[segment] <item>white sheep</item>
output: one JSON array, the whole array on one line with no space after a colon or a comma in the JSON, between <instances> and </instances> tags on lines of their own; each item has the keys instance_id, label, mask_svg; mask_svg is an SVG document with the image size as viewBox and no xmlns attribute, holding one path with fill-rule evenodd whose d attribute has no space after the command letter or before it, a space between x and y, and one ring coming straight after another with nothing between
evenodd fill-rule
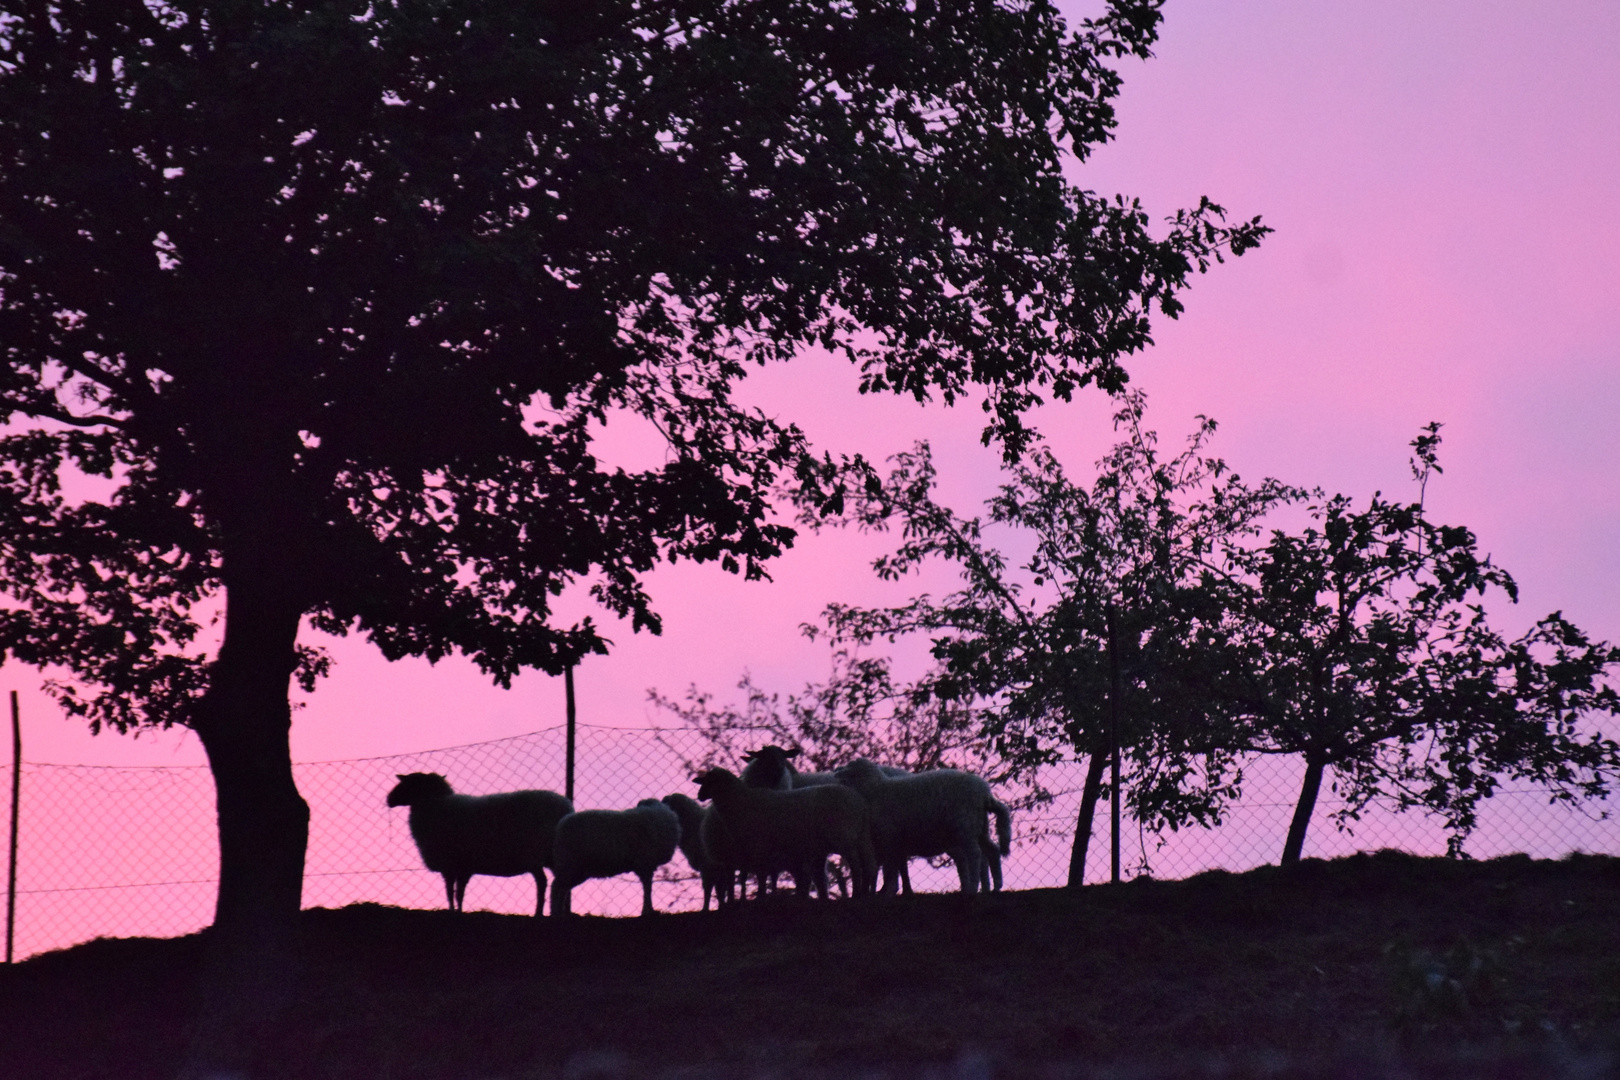
<instances>
[{"instance_id":1,"label":"white sheep","mask_svg":"<svg viewBox=\"0 0 1620 1080\"><path fill-rule=\"evenodd\" d=\"M724 839L716 839L718 825L709 823L708 819L713 816L713 807L705 807L684 793L673 793L664 797L663 802L672 809L680 820L681 830L679 846L691 867L699 876L703 892L703 911L708 911L712 893L717 907L727 905L734 897L732 882L734 870L724 859Z\"/></svg>"},{"instance_id":2,"label":"white sheep","mask_svg":"<svg viewBox=\"0 0 1620 1080\"><path fill-rule=\"evenodd\" d=\"M855 896L865 895L874 883L876 866L870 829L870 812L864 799L852 789L837 784L785 791L752 788L724 768L714 768L698 776L698 798L713 801L713 808L729 834L738 869L759 873L785 869L793 873L801 896L809 892L812 884L819 885L822 897L826 899L825 865L828 855L838 854L852 873Z\"/></svg>"},{"instance_id":3,"label":"white sheep","mask_svg":"<svg viewBox=\"0 0 1620 1080\"><path fill-rule=\"evenodd\" d=\"M443 875L449 909L461 911L467 883L474 874L509 876L532 874L537 885L536 916L542 914L546 891L545 868L553 866L553 843L557 822L574 809L567 797L548 790L527 790L480 796L457 794L441 773L419 773L397 774L398 782L386 798L388 807L409 806L409 827L427 869Z\"/></svg>"},{"instance_id":4,"label":"white sheep","mask_svg":"<svg viewBox=\"0 0 1620 1080\"><path fill-rule=\"evenodd\" d=\"M999 858L991 865L983 850L988 841L986 814L995 814L999 835L999 855L1009 854L1011 825L1009 809L995 797L982 777L950 768L902 776L888 776L874 763L862 757L836 771L839 779L861 793L871 806L873 845L885 872L884 893L893 893L901 869L910 858L948 854L956 865L963 893L977 892L988 863L999 885Z\"/></svg>"},{"instance_id":5,"label":"white sheep","mask_svg":"<svg viewBox=\"0 0 1620 1080\"><path fill-rule=\"evenodd\" d=\"M672 858L682 836L678 814L660 800L648 798L627 810L584 810L567 815L556 824L552 916L570 915L572 889L587 879L611 877L634 872L641 881L643 892L642 917L654 914L651 892L653 873Z\"/></svg>"}]
</instances>

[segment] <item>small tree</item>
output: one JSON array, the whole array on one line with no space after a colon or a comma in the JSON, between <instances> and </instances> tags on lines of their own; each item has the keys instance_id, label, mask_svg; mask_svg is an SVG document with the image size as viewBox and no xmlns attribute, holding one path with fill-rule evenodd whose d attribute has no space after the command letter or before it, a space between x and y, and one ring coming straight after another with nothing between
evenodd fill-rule
<instances>
[{"instance_id":1,"label":"small tree","mask_svg":"<svg viewBox=\"0 0 1620 1080\"><path fill-rule=\"evenodd\" d=\"M900 607L871 609L832 604L824 616L834 638L862 642L911 634L928 634L941 671L929 689L949 700L983 700L986 733L1014 771L1029 771L1072 754L1090 758L1071 854L1070 885L1080 885L1103 777L1118 747L1135 748L1131 801L1138 815L1158 828L1213 819L1240 781L1223 746L1177 747L1145 736L1150 719L1186 706L1176 699L1175 681L1160 678L1159 626L1174 622L1164 611L1200 573L1207 557L1256 530L1270 509L1302 494L1270 479L1252 488L1206 451L1216 423L1204 417L1180 454L1162 459L1155 434L1143 427L1146 395L1132 391L1115 415L1115 427L1126 435L1100 463L1090 488L1071 482L1055 455L1043 447L1007 470L1008 479L988 504L988 519L962 518L932 499L935 474L926 443L898 457L887 485L852 508L853 518L865 528L884 529L897 518L904 539L896 551L873 564L880 578L896 579L937 558L957 566L963 586L941 599L923 595ZM1033 551L1016 567L985 536L994 527L1005 527ZM1147 748L1175 751L1159 757L1144 752ZM1122 791L1117 768L1111 791Z\"/></svg>"},{"instance_id":2,"label":"small tree","mask_svg":"<svg viewBox=\"0 0 1620 1080\"><path fill-rule=\"evenodd\" d=\"M833 769L859 756L916 771L939 768L964 768L998 781L1006 778L981 730L982 717L969 705L946 700L932 691L929 677L909 686L895 682L888 658L863 656L841 648L833 653L828 681L807 683L801 693L783 696L760 688L746 672L736 685L745 700L741 706L715 705L713 695L692 686L680 701L649 689L649 701L680 719L684 728L699 735L707 749L700 758L681 758L689 770L718 765L739 770L743 753L770 744L802 750L805 764L816 770Z\"/></svg>"},{"instance_id":3,"label":"small tree","mask_svg":"<svg viewBox=\"0 0 1620 1080\"><path fill-rule=\"evenodd\" d=\"M1451 854L1460 854L1480 803L1507 776L1548 786L1554 800L1604 798L1620 764L1620 746L1581 723L1588 716L1620 712L1620 697L1602 680L1620 660L1620 649L1590 639L1556 612L1511 641L1490 626L1482 600L1490 590L1517 601L1513 578L1478 552L1476 537L1466 528L1435 525L1425 518L1421 493L1437 467L1438 424L1412 443L1420 501L1401 505L1375 494L1360 512L1339 495L1309 508L1313 523L1298 532L1275 531L1263 547L1225 546L1221 569L1208 571L1177 610L1192 617L1163 639L1180 649L1177 671L1209 709L1195 727L1162 732L1187 747L1302 757L1306 771L1281 858L1284 865L1298 862L1324 777L1330 771L1346 806L1335 814L1342 826L1376 799L1401 810L1418 807L1444 817Z\"/></svg>"}]
</instances>

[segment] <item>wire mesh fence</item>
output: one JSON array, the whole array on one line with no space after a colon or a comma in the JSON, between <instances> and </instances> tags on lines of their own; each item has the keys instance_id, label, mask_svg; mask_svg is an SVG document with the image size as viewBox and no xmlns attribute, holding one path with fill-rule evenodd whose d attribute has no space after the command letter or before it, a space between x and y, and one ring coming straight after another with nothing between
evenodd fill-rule
<instances>
[{"instance_id":1,"label":"wire mesh fence","mask_svg":"<svg viewBox=\"0 0 1620 1080\"><path fill-rule=\"evenodd\" d=\"M204 767L94 767L23 764L15 941L18 959L99 936L176 935L200 929L212 919L218 861L212 778ZM563 789L565 732L561 726L511 738L402 755L295 765L295 777L312 810L303 904L330 907L365 901L412 907L443 907L442 879L423 868L408 829L407 811L384 805L397 773L442 772L460 792L479 794L533 787ZM1154 836L1126 818L1121 857L1128 876L1185 877L1216 867L1237 871L1278 860L1302 771L1287 759L1255 762L1247 772L1245 800L1231 807L1221 827ZM709 749L695 732L677 729L626 729L579 725L575 804L581 808L623 808L676 791L696 794L686 766ZM1544 791L1501 791L1484 806L1466 850L1475 858L1520 852L1554 858L1576 850L1620 855L1620 829L1600 803L1576 808L1550 805ZM1041 781L1054 800L1014 816L1015 848L1005 863L1006 886L1017 890L1065 883L1084 768L1076 764L1051 766ZM1324 791L1307 838L1305 856L1330 857L1389 846L1421 854L1444 854L1446 837L1437 820L1371 809L1349 832L1336 829L1330 815L1341 806ZM467 887L466 908L530 914L536 905L533 879L479 876ZM628 916L640 911L640 885L630 876L583 885L573 894L575 912ZM659 910L694 910L702 894L679 853L653 887ZM1108 880L1110 855L1106 808L1101 806L1085 872L1087 882ZM917 861L910 876L919 891L955 889L955 869ZM0 790L10 790L10 767L0 768Z\"/></svg>"}]
</instances>

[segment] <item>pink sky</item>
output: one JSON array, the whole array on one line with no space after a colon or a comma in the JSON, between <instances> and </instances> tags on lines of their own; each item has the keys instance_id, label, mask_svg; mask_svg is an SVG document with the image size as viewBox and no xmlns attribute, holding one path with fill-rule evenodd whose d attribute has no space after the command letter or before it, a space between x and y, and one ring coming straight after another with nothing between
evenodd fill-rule
<instances>
[{"instance_id":1,"label":"pink sky","mask_svg":"<svg viewBox=\"0 0 1620 1080\"><path fill-rule=\"evenodd\" d=\"M1366 496L1376 489L1408 494L1407 443L1429 419L1444 422L1443 475L1429 489L1437 519L1469 525L1522 585L1522 603L1504 621L1515 627L1556 608L1596 635L1620 639L1620 272L1620 8L1609 1L1306 4L1288 0L1171 0L1156 60L1126 65L1119 137L1076 175L1086 188L1138 196L1156 218L1208 195L1240 217L1262 214L1277 231L1259 250L1196 281L1180 322L1160 322L1157 345L1129 365L1151 398L1150 422L1173 441L1203 412L1222 421L1215 449L1240 471ZM834 532L806 538L774 567L774 584L746 584L710 566L665 568L651 582L666 622L661 639L608 625L619 648L579 670L581 721L634 727L659 719L644 701L649 686L675 695L694 682L724 697L746 668L761 685L788 692L827 674L827 652L797 633L830 600L876 603L909 595L914 585L878 587L866 566L884 540ZM561 681L532 673L500 692L463 661L388 664L360 640L335 643L336 669L294 720L294 758L312 760L388 754L500 737L558 723L563 714ZM933 440L946 498L969 511L996 483L996 456L978 446L979 414L855 396L852 371L820 356L751 379L751 399L802 424L826 448L882 458L923 437ZM20 690L30 761L160 765L202 761L196 741L179 732L92 738L39 693L37 675L14 664L0 670L0 688ZM1081 473L1111 441L1109 401L1094 393L1073 406L1047 409L1038 421L1069 466ZM639 439L614 435L631 461Z\"/></svg>"}]
</instances>

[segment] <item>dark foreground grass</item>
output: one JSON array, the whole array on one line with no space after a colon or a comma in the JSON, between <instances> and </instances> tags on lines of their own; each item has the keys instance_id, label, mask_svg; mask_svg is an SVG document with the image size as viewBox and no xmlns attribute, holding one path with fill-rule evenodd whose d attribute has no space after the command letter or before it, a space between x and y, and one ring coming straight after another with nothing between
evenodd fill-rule
<instances>
[{"instance_id":1,"label":"dark foreground grass","mask_svg":"<svg viewBox=\"0 0 1620 1080\"><path fill-rule=\"evenodd\" d=\"M252 1075L270 1078L720 1077L1307 1076L1606 1076L1620 1073L1620 860L1582 856L1551 863L1518 857L1473 864L1384 853L1277 870L982 897L929 896L891 902L812 904L786 899L720 914L556 921L477 913L462 916L364 905L305 913L307 961L299 1002L279 1023ZM0 1077L170 1077L178 1059L202 937L102 940L30 960L0 975Z\"/></svg>"}]
</instances>

